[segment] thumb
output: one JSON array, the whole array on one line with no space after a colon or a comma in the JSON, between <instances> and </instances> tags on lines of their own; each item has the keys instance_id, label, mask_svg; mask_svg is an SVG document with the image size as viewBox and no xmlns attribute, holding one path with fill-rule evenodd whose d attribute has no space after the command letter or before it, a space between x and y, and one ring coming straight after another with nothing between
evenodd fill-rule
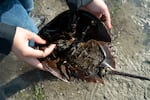
<instances>
[{"instance_id":1,"label":"thumb","mask_svg":"<svg viewBox=\"0 0 150 100\"><path fill-rule=\"evenodd\" d=\"M110 15L108 8L105 8L103 12L103 16L105 17L105 22L106 26L110 29L112 28Z\"/></svg>"},{"instance_id":2,"label":"thumb","mask_svg":"<svg viewBox=\"0 0 150 100\"><path fill-rule=\"evenodd\" d=\"M112 26L110 21L106 21L105 23L109 29L112 29Z\"/></svg>"}]
</instances>

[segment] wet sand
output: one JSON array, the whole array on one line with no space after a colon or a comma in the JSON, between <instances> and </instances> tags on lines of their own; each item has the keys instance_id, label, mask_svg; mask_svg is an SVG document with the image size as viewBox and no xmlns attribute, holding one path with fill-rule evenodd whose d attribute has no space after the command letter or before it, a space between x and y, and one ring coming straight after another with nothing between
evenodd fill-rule
<instances>
[{"instance_id":1,"label":"wet sand","mask_svg":"<svg viewBox=\"0 0 150 100\"><path fill-rule=\"evenodd\" d=\"M31 66L21 61L12 54L6 57L1 61L0 66L1 67L0 74L0 100L25 100L29 99L30 100L150 100L150 81L146 81L133 78L113 75L108 75L105 80L105 84L81 82L81 81L72 82L69 84L61 81L52 76L48 73L35 69ZM116 69L120 71L148 77L150 78L150 1L146 0L129 0L131 1L123 0L112 1L106 0L111 13L113 27L112 31L113 35L112 48L113 54L115 57L116 65ZM35 4L35 9L33 14L37 16L42 15L47 17L46 23L53 18L58 14L67 9L66 4L61 0L56 1L54 0L38 0Z\"/></svg>"}]
</instances>

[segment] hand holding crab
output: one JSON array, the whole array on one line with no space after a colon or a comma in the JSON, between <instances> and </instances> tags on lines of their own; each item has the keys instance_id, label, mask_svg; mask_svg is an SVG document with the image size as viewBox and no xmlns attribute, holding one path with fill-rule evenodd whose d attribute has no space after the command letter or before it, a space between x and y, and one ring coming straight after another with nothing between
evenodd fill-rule
<instances>
[{"instance_id":1,"label":"hand holding crab","mask_svg":"<svg viewBox=\"0 0 150 100\"><path fill-rule=\"evenodd\" d=\"M37 35L25 29L18 27L17 26L16 32L13 43L12 50L16 56L17 56L21 59L30 64L42 70L44 70L43 65L39 62L38 58L42 58L45 57L51 53L55 47L55 44L53 44L49 46L43 50L37 50L33 48L28 45L29 40L32 40L37 43L41 44L45 44L47 42L41 38Z\"/></svg>"},{"instance_id":2,"label":"hand holding crab","mask_svg":"<svg viewBox=\"0 0 150 100\"><path fill-rule=\"evenodd\" d=\"M104 21L107 27L110 29L112 28L110 14L107 6L104 1L105 0L91 0L93 1L88 4L80 8L87 11L91 13L97 17L97 18L102 19L100 18L105 17L105 20Z\"/></svg>"}]
</instances>

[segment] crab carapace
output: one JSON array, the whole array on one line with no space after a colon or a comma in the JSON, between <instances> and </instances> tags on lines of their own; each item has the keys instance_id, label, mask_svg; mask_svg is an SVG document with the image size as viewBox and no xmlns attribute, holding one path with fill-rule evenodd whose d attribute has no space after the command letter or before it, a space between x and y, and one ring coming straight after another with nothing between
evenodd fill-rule
<instances>
[{"instance_id":1,"label":"crab carapace","mask_svg":"<svg viewBox=\"0 0 150 100\"><path fill-rule=\"evenodd\" d=\"M66 82L68 82L74 79L78 79L85 80L89 82L103 82L102 78L103 76L103 70L107 67L115 68L115 62L110 52L108 45L111 41L110 31L106 28L102 21L97 18L93 15L88 12L82 10L74 11L68 10L63 12L57 16L40 30L39 34L42 38L46 40L48 42L44 45L36 44L36 48L40 49L44 49L44 48L52 43L56 43L57 45L56 49L48 56L44 58L40 59L45 68L45 69L58 78Z\"/></svg>"}]
</instances>

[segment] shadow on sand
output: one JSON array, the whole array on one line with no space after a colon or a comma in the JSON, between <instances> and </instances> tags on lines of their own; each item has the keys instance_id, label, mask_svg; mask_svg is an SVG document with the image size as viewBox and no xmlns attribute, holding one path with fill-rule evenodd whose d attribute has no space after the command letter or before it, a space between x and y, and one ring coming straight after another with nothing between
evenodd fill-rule
<instances>
[{"instance_id":1,"label":"shadow on sand","mask_svg":"<svg viewBox=\"0 0 150 100\"><path fill-rule=\"evenodd\" d=\"M25 89L30 86L41 81L46 80L53 80L54 78L52 75L47 72L41 71L37 69L35 69L30 71L29 71L21 75L7 83L1 86L0 87L0 100L5 100L9 97L15 94L21 90Z\"/></svg>"}]
</instances>

